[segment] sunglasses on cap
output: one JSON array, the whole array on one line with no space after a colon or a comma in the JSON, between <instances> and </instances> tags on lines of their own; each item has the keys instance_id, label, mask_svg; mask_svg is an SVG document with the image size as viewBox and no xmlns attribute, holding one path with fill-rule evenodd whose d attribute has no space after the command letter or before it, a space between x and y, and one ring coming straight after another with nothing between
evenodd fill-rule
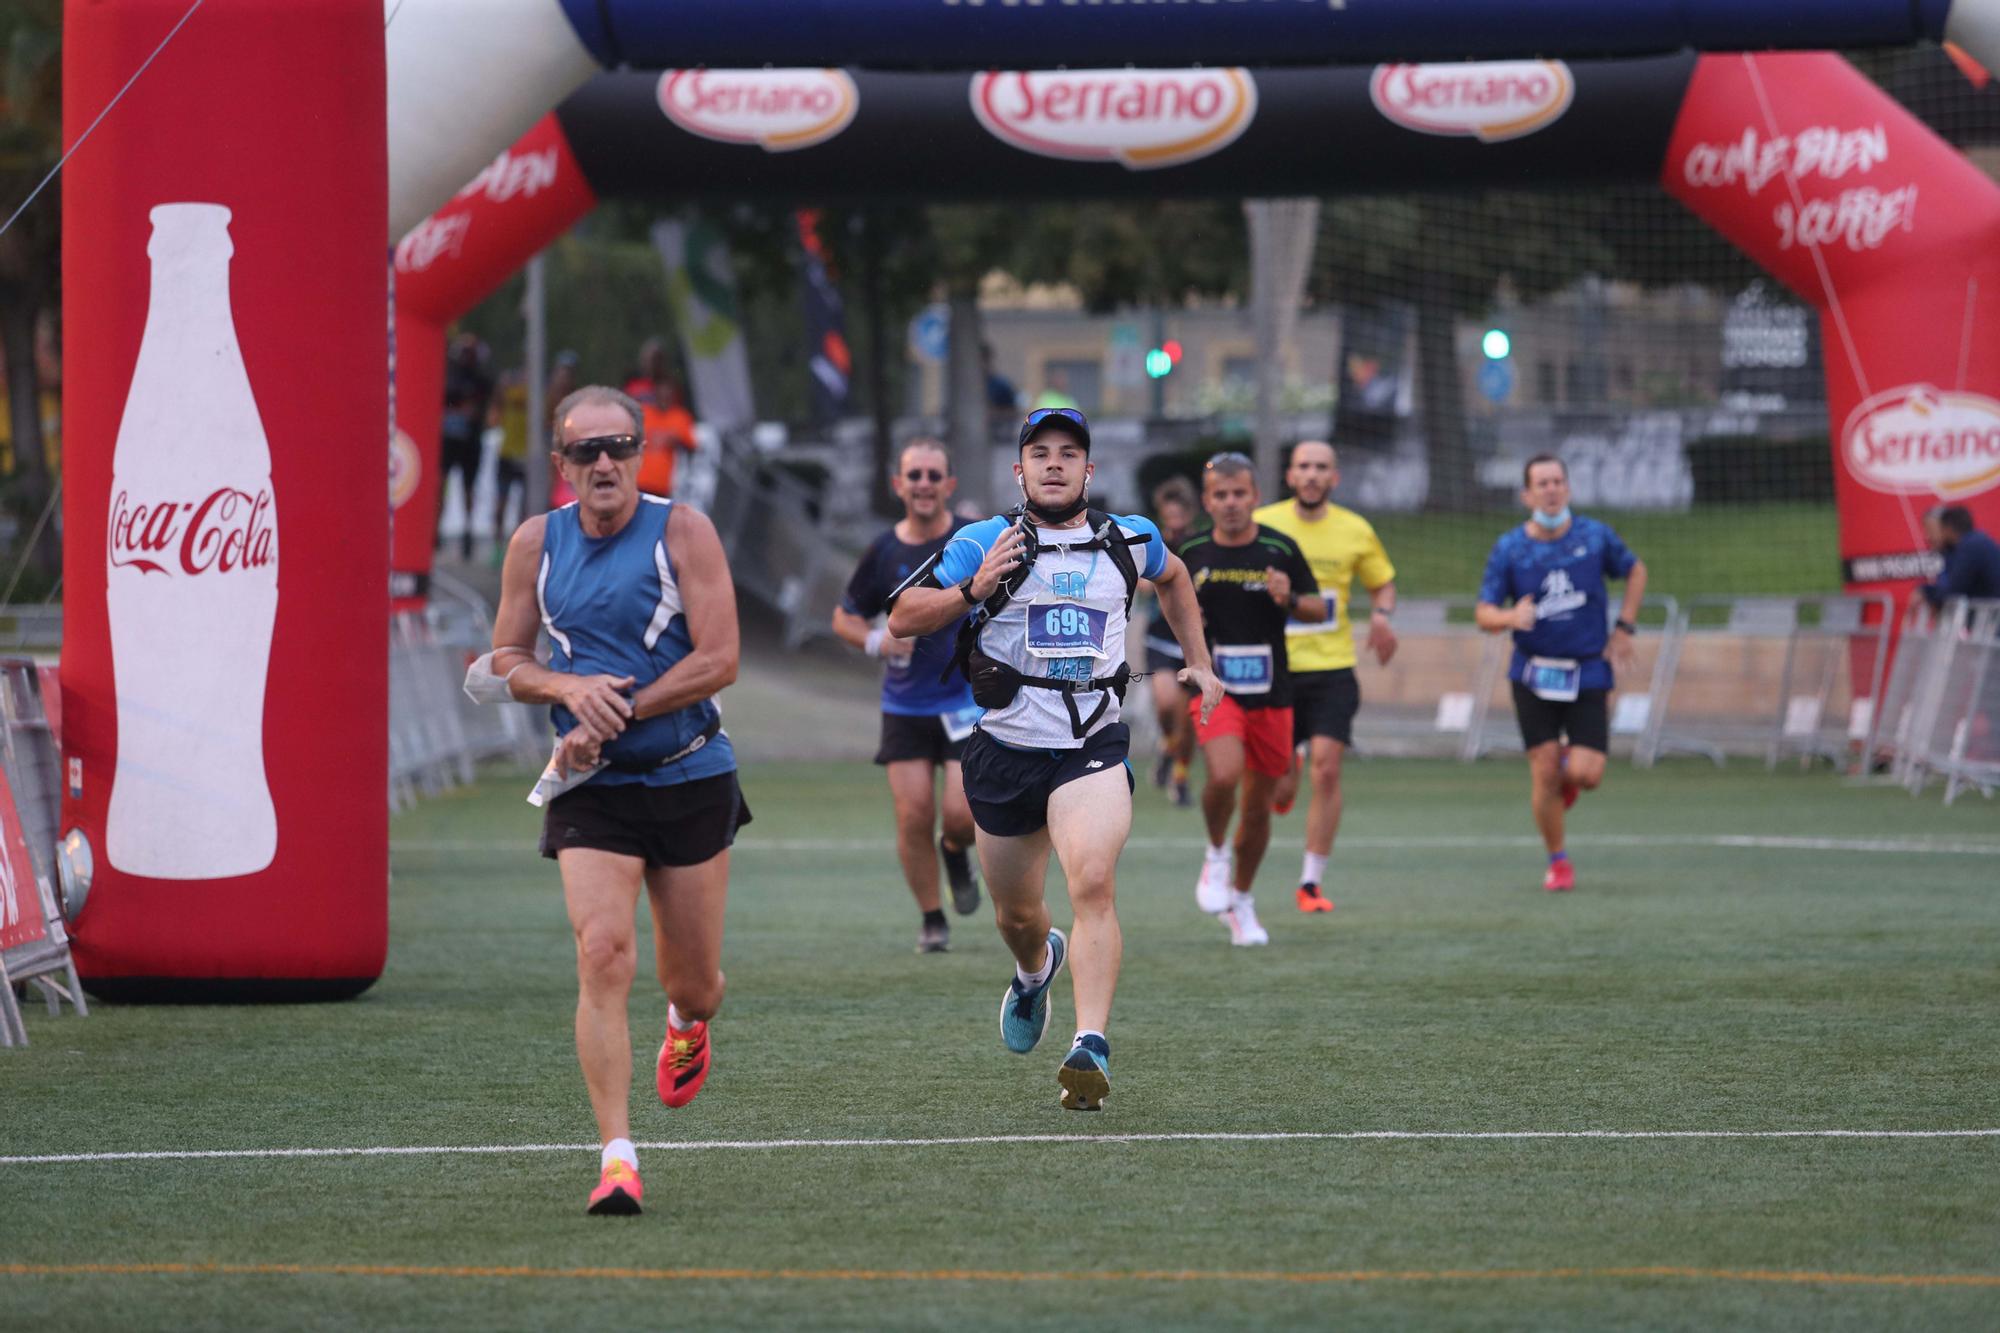
<instances>
[{"instance_id":1,"label":"sunglasses on cap","mask_svg":"<svg viewBox=\"0 0 2000 1333\"><path fill-rule=\"evenodd\" d=\"M1219 452L1210 457L1204 465L1204 470L1231 465L1254 466L1253 460L1245 453L1234 450Z\"/></svg>"},{"instance_id":2,"label":"sunglasses on cap","mask_svg":"<svg viewBox=\"0 0 2000 1333\"><path fill-rule=\"evenodd\" d=\"M622 434L593 437L569 442L560 446L559 451L567 462L579 466L590 466L596 462L600 454L607 455L615 461L624 461L638 455L643 443L637 435Z\"/></svg>"},{"instance_id":3,"label":"sunglasses on cap","mask_svg":"<svg viewBox=\"0 0 2000 1333\"><path fill-rule=\"evenodd\" d=\"M912 483L928 481L934 484L942 482L948 474L940 469L925 469L913 468L905 471L903 475L906 480Z\"/></svg>"},{"instance_id":4,"label":"sunglasses on cap","mask_svg":"<svg viewBox=\"0 0 2000 1333\"><path fill-rule=\"evenodd\" d=\"M1040 427L1052 418L1061 418L1074 424L1085 448L1089 448L1089 426L1086 418L1080 410L1064 407L1054 407L1032 410L1024 420L1018 442L1024 446Z\"/></svg>"}]
</instances>

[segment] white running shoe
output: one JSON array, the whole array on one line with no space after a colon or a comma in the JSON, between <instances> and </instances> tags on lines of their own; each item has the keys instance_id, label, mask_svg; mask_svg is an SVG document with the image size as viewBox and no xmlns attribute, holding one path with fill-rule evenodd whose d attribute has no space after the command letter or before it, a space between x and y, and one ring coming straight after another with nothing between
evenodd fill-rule
<instances>
[{"instance_id":1,"label":"white running shoe","mask_svg":"<svg viewBox=\"0 0 2000 1333\"><path fill-rule=\"evenodd\" d=\"M1196 887L1196 900L1200 911L1213 915L1225 912L1229 907L1233 894L1233 855L1219 859L1205 856L1203 868Z\"/></svg>"},{"instance_id":2,"label":"white running shoe","mask_svg":"<svg viewBox=\"0 0 2000 1333\"><path fill-rule=\"evenodd\" d=\"M1269 936L1256 917L1252 900L1247 896L1235 901L1222 915L1231 932L1233 946L1241 947L1269 945Z\"/></svg>"}]
</instances>

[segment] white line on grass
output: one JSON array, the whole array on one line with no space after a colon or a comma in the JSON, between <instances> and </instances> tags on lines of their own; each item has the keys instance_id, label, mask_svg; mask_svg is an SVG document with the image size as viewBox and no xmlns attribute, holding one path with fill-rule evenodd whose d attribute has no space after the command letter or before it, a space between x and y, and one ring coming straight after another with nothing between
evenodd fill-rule
<instances>
[{"instance_id":1,"label":"white line on grass","mask_svg":"<svg viewBox=\"0 0 2000 1333\"><path fill-rule=\"evenodd\" d=\"M1771 835L1609 834L1571 836L1572 846L1613 848L1692 847L1909 855L2000 856L2000 841L1907 839L1903 838L1833 838ZM1357 835L1341 837L1341 847L1395 850L1517 848L1542 847L1541 838L1532 835L1395 837ZM737 841L735 850L813 853L890 851L894 846L887 838L744 838ZM437 840L392 840L392 851L433 853L500 852L511 855L532 853L537 845L527 841ZM1126 845L1141 850L1198 850L1205 845L1200 838L1134 837ZM1283 849L1303 846L1300 838L1273 838L1271 847Z\"/></svg>"},{"instance_id":2,"label":"white line on grass","mask_svg":"<svg viewBox=\"0 0 2000 1333\"><path fill-rule=\"evenodd\" d=\"M2000 1138L2000 1128L1920 1130L1890 1129L1708 1130L1445 1131L1376 1130L1366 1131L1180 1132L1113 1134L1029 1134L916 1138L862 1138L658 1141L640 1142L638 1148L667 1151L751 1151L1075 1144L1241 1143L1431 1141L1713 1140L1927 1140ZM598 1152L601 1145L593 1144L398 1146L138 1151L0 1156L0 1165L43 1165L103 1162L458 1155L500 1155Z\"/></svg>"}]
</instances>

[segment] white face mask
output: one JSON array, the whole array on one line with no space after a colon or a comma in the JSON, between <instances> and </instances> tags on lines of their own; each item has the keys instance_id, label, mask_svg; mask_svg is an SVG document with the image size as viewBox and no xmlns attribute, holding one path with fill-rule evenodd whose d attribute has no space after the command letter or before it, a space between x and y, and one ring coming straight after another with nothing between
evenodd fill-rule
<instances>
[{"instance_id":1,"label":"white face mask","mask_svg":"<svg viewBox=\"0 0 2000 1333\"><path fill-rule=\"evenodd\" d=\"M1532 521L1544 529L1553 530L1560 528L1571 520L1571 511L1567 505L1559 510L1546 514L1538 510L1531 512Z\"/></svg>"}]
</instances>

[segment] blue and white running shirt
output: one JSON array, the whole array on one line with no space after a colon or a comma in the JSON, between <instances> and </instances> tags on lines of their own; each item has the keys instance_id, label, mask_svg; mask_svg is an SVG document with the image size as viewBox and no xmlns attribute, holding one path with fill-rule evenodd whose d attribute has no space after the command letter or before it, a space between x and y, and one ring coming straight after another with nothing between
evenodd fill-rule
<instances>
[{"instance_id":1,"label":"blue and white running shirt","mask_svg":"<svg viewBox=\"0 0 2000 1333\"><path fill-rule=\"evenodd\" d=\"M1581 689L1611 689L1613 682L1612 669L1602 655L1609 637L1609 603L1606 579L1624 579L1638 561L1608 524L1578 515L1560 540L1539 540L1529 535L1524 524L1501 535L1490 554L1477 600L1502 608L1521 597L1534 598L1538 622L1532 631L1513 631L1514 651L1509 676L1519 682L1530 657L1574 659L1582 666Z\"/></svg>"},{"instance_id":2,"label":"blue and white running shirt","mask_svg":"<svg viewBox=\"0 0 2000 1333\"><path fill-rule=\"evenodd\" d=\"M665 533L673 501L642 494L636 514L619 532L597 539L584 533L575 501L548 513L536 589L543 624L552 642L551 669L564 672L634 677L636 693L693 651ZM736 765L727 733L717 734L692 755L662 767L652 766L687 747L720 715L714 699L706 699L673 712L629 722L626 730L601 750L611 766L590 777L590 783L673 785L734 771ZM557 735L565 734L577 724L570 711L556 704L550 712Z\"/></svg>"},{"instance_id":3,"label":"blue and white running shirt","mask_svg":"<svg viewBox=\"0 0 2000 1333\"><path fill-rule=\"evenodd\" d=\"M980 630L981 651L1029 676L1084 681L1113 674L1126 660L1126 585L1111 555L1102 549L1076 553L1065 548L1091 540L1088 527L1053 529L1036 525L1040 553L1019 590L1001 612ZM1001 743L1019 748L1074 749L1084 744L1074 733L1063 693L1027 686L1006 708L986 711L979 727ZM936 576L947 587L973 575L1012 520L998 516L962 528L946 547ZM1112 515L1114 526L1128 536L1145 536L1143 551L1134 549L1134 563L1141 578L1157 578L1166 568L1168 553L1154 522L1140 515ZM1120 706L1114 695L1103 714L1089 730L1091 735L1119 720ZM1073 697L1080 714L1088 717L1101 696L1086 691Z\"/></svg>"}]
</instances>

